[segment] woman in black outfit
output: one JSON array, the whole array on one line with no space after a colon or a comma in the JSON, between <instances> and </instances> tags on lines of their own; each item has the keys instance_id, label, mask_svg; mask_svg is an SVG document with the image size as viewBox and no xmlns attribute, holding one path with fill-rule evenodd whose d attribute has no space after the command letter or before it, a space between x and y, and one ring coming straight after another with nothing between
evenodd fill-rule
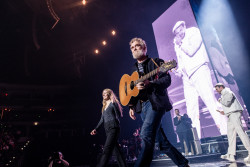
<instances>
[{"instance_id":1,"label":"woman in black outfit","mask_svg":"<svg viewBox=\"0 0 250 167\"><path fill-rule=\"evenodd\" d=\"M101 126L103 123L105 128L106 136L106 140L103 153L97 166L99 167L103 167L107 166L108 163L111 156L112 156L112 152L114 152L117 158L118 165L121 167L125 167L127 166L124 158L119 147L118 141L120 130L120 126L119 119L122 115L122 108L117 98L111 89L104 89L102 94L103 98L102 116L98 124L95 129L91 131L90 135L96 135L98 130Z\"/></svg>"}]
</instances>

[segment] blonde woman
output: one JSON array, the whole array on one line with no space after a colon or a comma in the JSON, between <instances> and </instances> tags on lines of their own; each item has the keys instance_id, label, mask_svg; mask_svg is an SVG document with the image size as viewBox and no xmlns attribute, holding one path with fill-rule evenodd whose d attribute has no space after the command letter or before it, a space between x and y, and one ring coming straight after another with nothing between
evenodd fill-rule
<instances>
[{"instance_id":1,"label":"blonde woman","mask_svg":"<svg viewBox=\"0 0 250 167\"><path fill-rule=\"evenodd\" d=\"M112 155L112 152L114 152L117 158L118 165L121 167L125 167L127 166L124 158L119 148L118 140L120 131L120 126L119 119L122 115L122 108L117 98L111 89L104 89L102 93L103 99L102 115L100 120L98 124L95 129L91 131L90 135L96 135L98 130L101 126L103 124L105 129L106 135L106 141L104 147L103 153L97 166L100 167L104 167L108 165L109 160Z\"/></svg>"}]
</instances>

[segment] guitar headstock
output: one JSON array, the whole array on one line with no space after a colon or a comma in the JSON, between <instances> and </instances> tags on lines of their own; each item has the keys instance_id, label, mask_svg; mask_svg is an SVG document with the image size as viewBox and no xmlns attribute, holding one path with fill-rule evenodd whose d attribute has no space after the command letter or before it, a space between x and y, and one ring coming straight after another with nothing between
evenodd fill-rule
<instances>
[{"instance_id":1,"label":"guitar headstock","mask_svg":"<svg viewBox=\"0 0 250 167\"><path fill-rule=\"evenodd\" d=\"M177 67L177 63L176 60L173 59L172 61L166 61L160 66L159 70L162 72L166 72L176 67Z\"/></svg>"}]
</instances>

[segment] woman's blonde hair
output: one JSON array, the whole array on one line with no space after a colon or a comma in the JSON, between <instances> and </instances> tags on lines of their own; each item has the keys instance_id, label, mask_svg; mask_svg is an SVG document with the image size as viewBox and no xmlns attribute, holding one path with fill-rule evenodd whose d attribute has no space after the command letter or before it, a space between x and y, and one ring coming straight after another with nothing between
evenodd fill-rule
<instances>
[{"instance_id":1,"label":"woman's blonde hair","mask_svg":"<svg viewBox=\"0 0 250 167\"><path fill-rule=\"evenodd\" d=\"M111 89L105 88L107 89L104 89L102 93L105 91L107 92L110 99L112 103L116 103L119 109L121 116L122 118L123 114L123 111L120 103L118 99L114 93ZM103 100L102 104L103 102L102 113L106 107L107 103L106 100L103 99Z\"/></svg>"}]
</instances>

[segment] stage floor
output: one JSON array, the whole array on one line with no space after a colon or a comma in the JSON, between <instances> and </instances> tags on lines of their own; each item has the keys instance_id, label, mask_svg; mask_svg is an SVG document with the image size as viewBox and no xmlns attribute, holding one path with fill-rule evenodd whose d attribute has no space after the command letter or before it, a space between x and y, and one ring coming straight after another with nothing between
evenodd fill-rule
<instances>
[{"instance_id":1,"label":"stage floor","mask_svg":"<svg viewBox=\"0 0 250 167\"><path fill-rule=\"evenodd\" d=\"M189 160L190 164L189 162L190 167L241 167L248 166L250 167L250 164L245 164L243 158L236 158L236 162L233 162L233 163L226 160L222 160L220 157L221 154L211 154L207 155L203 155L193 156L185 157ZM176 166L170 159L166 158L164 159L156 159L152 161L151 167L167 167L165 166L172 167L176 167Z\"/></svg>"},{"instance_id":2,"label":"stage floor","mask_svg":"<svg viewBox=\"0 0 250 167\"><path fill-rule=\"evenodd\" d=\"M225 161L225 160L213 162L213 160L210 161L212 162L207 162L203 163L205 162L197 163L189 163L190 167L243 167L248 166L250 167L250 164L245 164L243 161L243 159L240 159L233 163L228 162L230 161ZM166 167L166 164L163 162L161 163L152 163L151 167ZM176 165L167 165L169 167L176 167Z\"/></svg>"},{"instance_id":3,"label":"stage floor","mask_svg":"<svg viewBox=\"0 0 250 167\"><path fill-rule=\"evenodd\" d=\"M250 167L250 163L248 164L244 163L244 159L247 155L247 151L243 151L237 151L236 162L230 162L226 160L220 159L221 153L207 154L198 155L192 156L186 156L186 157L189 161L189 163L190 167L243 167L248 166ZM153 159L152 164L151 162L151 167L176 167L176 166L170 158L168 158L162 157L164 158ZM133 167L135 162L127 162L128 166L129 167ZM114 163L109 165L109 167L118 167L117 163L116 162Z\"/></svg>"},{"instance_id":4,"label":"stage floor","mask_svg":"<svg viewBox=\"0 0 250 167\"><path fill-rule=\"evenodd\" d=\"M193 163L195 164L191 163L190 164L189 163L190 167L241 167L250 166L250 164L246 164L243 162L243 158L242 160L237 160L236 162L232 163L231 163L227 161L212 162L212 161L209 163ZM154 163L150 166L153 167L166 167L166 164L156 164ZM170 167L176 167L176 165L169 165L171 166L167 166Z\"/></svg>"}]
</instances>

